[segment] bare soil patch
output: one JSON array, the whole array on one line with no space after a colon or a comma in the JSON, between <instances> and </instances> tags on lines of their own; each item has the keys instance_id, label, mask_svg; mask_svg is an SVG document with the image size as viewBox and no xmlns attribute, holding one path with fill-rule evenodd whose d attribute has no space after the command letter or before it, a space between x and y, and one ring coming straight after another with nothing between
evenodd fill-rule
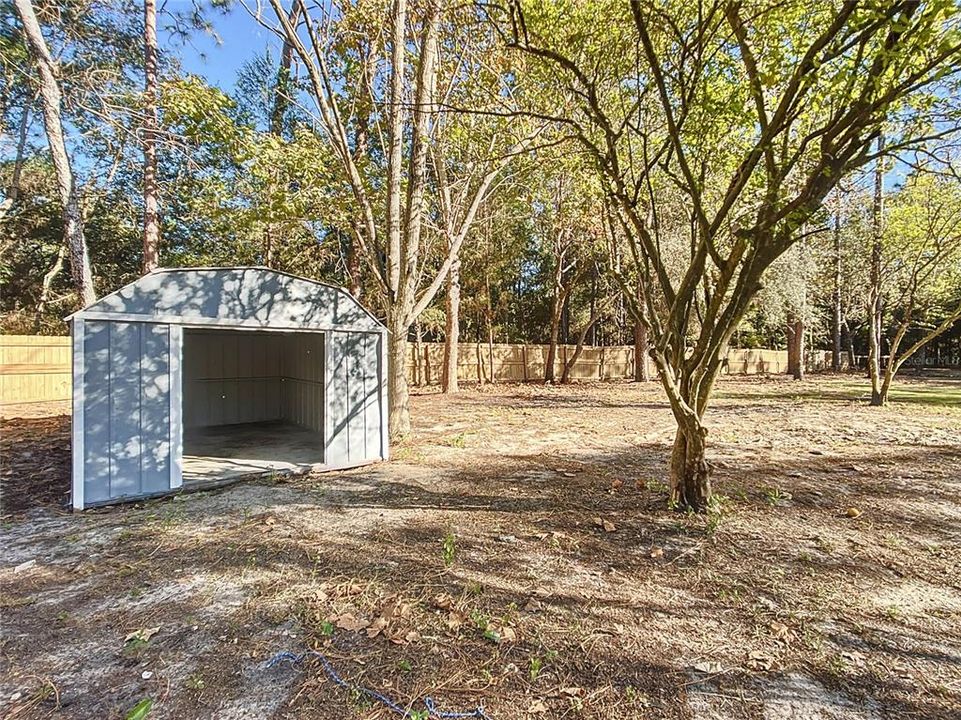
<instances>
[{"instance_id":1,"label":"bare soil patch","mask_svg":"<svg viewBox=\"0 0 961 720\"><path fill-rule=\"evenodd\" d=\"M152 718L388 718L387 709L330 681L316 660L267 668L266 660L281 650L319 649L341 675L419 711L428 695L445 710L484 706L490 718L948 718L961 717L961 413L958 379L911 380L902 401L882 410L863 406L864 380L821 376L800 384L780 379L726 379L710 415L710 440L719 500L715 512L700 518L666 510L664 480L674 425L656 384L612 383L565 387L497 386L469 390L453 398L427 393L413 398L415 432L389 463L352 471L238 485L218 491L70 515L59 506L68 487L69 423L64 416L3 421L0 717L122 718L140 699L153 698Z\"/></svg>"}]
</instances>

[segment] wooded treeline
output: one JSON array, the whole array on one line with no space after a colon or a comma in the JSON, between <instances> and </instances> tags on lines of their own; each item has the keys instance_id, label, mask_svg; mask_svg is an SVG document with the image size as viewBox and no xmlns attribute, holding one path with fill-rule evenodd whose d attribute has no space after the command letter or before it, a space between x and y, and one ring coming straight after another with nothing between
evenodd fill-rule
<instances>
[{"instance_id":1,"label":"wooded treeline","mask_svg":"<svg viewBox=\"0 0 961 720\"><path fill-rule=\"evenodd\" d=\"M880 405L900 363L922 348L956 362L961 343L961 194L957 148L961 35L956 2L711 2L681 3L517 1L473 4L434 0L273 0L162 5L114 0L4 0L0 44L3 79L2 319L4 332L61 334L63 317L92 295L108 293L155 266L259 264L344 285L380 316L391 330L391 357L400 359L415 340L638 345L650 352L680 425L675 488L703 474L701 421L725 347L787 347L796 360L809 346L868 357ZM244 66L226 93L180 66L192 34L212 31L223 12L246 13L275 39ZM407 432L406 380L391 372L392 429ZM700 507L709 492L689 486L677 498Z\"/></svg>"}]
</instances>

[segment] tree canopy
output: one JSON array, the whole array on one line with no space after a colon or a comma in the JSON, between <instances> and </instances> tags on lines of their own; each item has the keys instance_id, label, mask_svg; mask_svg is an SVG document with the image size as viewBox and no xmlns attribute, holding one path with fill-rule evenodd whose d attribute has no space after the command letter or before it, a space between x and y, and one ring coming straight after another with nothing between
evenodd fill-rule
<instances>
[{"instance_id":1,"label":"tree canopy","mask_svg":"<svg viewBox=\"0 0 961 720\"><path fill-rule=\"evenodd\" d=\"M704 417L728 346L786 347L834 349L835 358L877 357L876 392L885 393L900 366L930 354L961 355L958 141L961 57L961 11L953 0L846 3L715 0L658 3L562 0L455 3L444 0L272 0L257 3L201 2L159 10L156 84L149 80L150 35L143 5L109 0L15 0L35 12L61 99L49 104L35 48L11 0L4 0L0 36L3 202L0 229L3 330L9 332L64 333L63 317L82 304L67 225L80 222L96 295L110 292L143 272L146 220L158 204L157 247L161 266L260 264L344 285L389 324L393 431L408 432L406 358L412 339L444 340L455 358L457 337L483 342L637 344L652 357L679 428L672 461L673 502L702 510L711 498ZM225 9L268 34L228 84L183 70L196 33L213 34ZM66 189L61 159L43 123L53 108L60 114L72 179ZM155 179L145 180L143 160L155 153Z\"/></svg>"}]
</instances>

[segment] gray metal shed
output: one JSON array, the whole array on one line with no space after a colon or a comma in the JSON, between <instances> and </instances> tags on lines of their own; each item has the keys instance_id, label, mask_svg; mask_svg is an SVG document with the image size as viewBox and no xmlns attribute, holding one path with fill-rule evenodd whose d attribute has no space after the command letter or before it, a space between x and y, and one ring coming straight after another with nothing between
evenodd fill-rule
<instances>
[{"instance_id":1,"label":"gray metal shed","mask_svg":"<svg viewBox=\"0 0 961 720\"><path fill-rule=\"evenodd\" d=\"M185 487L217 484L251 474L310 468L331 469L356 466L388 457L386 366L386 328L342 288L259 267L156 270L71 316L73 352L72 500L74 509L176 492Z\"/></svg>"}]
</instances>

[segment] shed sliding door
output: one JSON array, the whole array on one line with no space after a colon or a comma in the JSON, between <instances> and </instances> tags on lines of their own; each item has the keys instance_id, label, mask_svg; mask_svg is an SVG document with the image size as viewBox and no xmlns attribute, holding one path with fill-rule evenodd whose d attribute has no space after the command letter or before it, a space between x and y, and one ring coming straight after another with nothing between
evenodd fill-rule
<instances>
[{"instance_id":1,"label":"shed sliding door","mask_svg":"<svg viewBox=\"0 0 961 720\"><path fill-rule=\"evenodd\" d=\"M386 418L382 418L381 358L383 337L380 333L342 332L331 332L328 337L326 367L327 424L326 435L326 463L332 466L353 465L385 457L382 430Z\"/></svg>"},{"instance_id":2,"label":"shed sliding door","mask_svg":"<svg viewBox=\"0 0 961 720\"><path fill-rule=\"evenodd\" d=\"M82 470L82 505L165 492L180 485L179 446L181 434L179 403L181 328L164 324L84 321L74 328L83 338L75 338L75 373L82 384L81 392L75 399L75 408L82 408L82 425L74 436L79 446L73 451L82 455L75 460Z\"/></svg>"}]
</instances>

